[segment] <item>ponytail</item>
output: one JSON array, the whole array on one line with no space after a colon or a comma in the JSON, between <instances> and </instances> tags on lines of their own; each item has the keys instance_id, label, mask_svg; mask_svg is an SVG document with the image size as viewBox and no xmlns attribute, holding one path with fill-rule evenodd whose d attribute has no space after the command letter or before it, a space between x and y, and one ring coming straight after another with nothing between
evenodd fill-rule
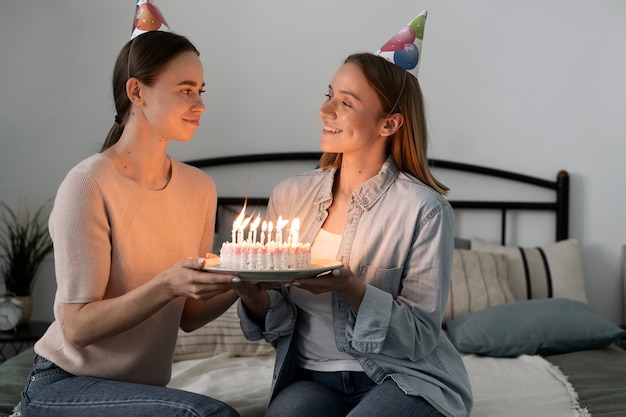
<instances>
[{"instance_id":1,"label":"ponytail","mask_svg":"<svg viewBox=\"0 0 626 417\"><path fill-rule=\"evenodd\" d=\"M113 145L118 142L123 132L124 128L122 124L115 122L111 128L100 150L102 152L109 148Z\"/></svg>"}]
</instances>

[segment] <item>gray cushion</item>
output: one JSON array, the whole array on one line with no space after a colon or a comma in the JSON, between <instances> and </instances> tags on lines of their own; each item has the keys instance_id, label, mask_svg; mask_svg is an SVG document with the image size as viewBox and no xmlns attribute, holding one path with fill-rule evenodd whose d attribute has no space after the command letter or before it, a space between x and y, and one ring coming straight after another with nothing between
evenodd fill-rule
<instances>
[{"instance_id":1,"label":"gray cushion","mask_svg":"<svg viewBox=\"0 0 626 417\"><path fill-rule=\"evenodd\" d=\"M12 410L18 403L28 375L32 367L33 359L35 354L34 349L31 347L17 355L12 357L0 365L0 416L8 416L12 414Z\"/></svg>"},{"instance_id":2,"label":"gray cushion","mask_svg":"<svg viewBox=\"0 0 626 417\"><path fill-rule=\"evenodd\" d=\"M469 239L459 238L455 237L454 240L454 248L457 249L464 249L469 250L471 246L471 240Z\"/></svg>"},{"instance_id":3,"label":"gray cushion","mask_svg":"<svg viewBox=\"0 0 626 417\"><path fill-rule=\"evenodd\" d=\"M624 330L595 313L587 304L574 300L559 298L524 300L491 307L448 321L446 327L450 339L456 348L461 352L498 357L513 357L525 354L538 354L542 355L562 353L604 347L614 342L624 334Z\"/></svg>"}]
</instances>

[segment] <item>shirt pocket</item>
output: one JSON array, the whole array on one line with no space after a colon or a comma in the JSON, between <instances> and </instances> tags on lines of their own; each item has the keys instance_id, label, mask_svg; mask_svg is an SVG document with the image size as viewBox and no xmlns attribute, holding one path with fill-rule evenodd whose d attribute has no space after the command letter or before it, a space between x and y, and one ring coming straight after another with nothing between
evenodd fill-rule
<instances>
[{"instance_id":1,"label":"shirt pocket","mask_svg":"<svg viewBox=\"0 0 626 417\"><path fill-rule=\"evenodd\" d=\"M369 265L364 265L360 267L359 274L359 278L365 283L373 286L391 294L394 298L399 294L401 287L401 280L402 268L393 268L389 269L385 268L379 268Z\"/></svg>"}]
</instances>

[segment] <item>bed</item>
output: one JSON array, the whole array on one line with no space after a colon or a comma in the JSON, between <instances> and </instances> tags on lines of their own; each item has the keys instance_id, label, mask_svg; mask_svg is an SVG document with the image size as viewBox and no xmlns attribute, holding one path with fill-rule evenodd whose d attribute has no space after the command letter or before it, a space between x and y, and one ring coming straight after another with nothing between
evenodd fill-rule
<instances>
[{"instance_id":1,"label":"bed","mask_svg":"<svg viewBox=\"0 0 626 417\"><path fill-rule=\"evenodd\" d=\"M558 416L626 416L626 356L620 327L600 317L587 303L579 242L569 237L569 177L567 171L559 171L554 179L547 180L512 172L443 160L430 160L436 175L453 190L448 198L455 210L457 235L450 292L445 317L444 329L461 354L468 370L475 401L471 417ZM223 316L192 333L179 332L170 386L206 394L232 404L244 417L262 416L267 402L273 370L274 348L263 341L249 342L242 337L234 305ZM244 205L262 214L272 185L289 174L316 167L320 154L316 152L243 155L188 161L211 175L217 182L219 194L215 244L228 240L232 222ZM11 416L33 356L32 348L0 365L0 416ZM476 191L468 190L468 184L479 184ZM495 198L490 193L494 190L501 190Z\"/></svg>"}]
</instances>

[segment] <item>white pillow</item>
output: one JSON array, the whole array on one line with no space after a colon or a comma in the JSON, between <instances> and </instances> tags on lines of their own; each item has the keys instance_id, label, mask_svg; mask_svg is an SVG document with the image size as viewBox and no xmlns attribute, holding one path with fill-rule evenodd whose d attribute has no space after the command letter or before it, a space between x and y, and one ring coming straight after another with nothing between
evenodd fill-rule
<instances>
[{"instance_id":1,"label":"white pillow","mask_svg":"<svg viewBox=\"0 0 626 417\"><path fill-rule=\"evenodd\" d=\"M249 341L243 335L237 313L237 303L234 303L229 309L216 319L202 327L192 332L185 332L179 329L174 355L174 361L205 358L224 353L230 353L235 356L256 356L274 354L275 350L273 346L263 340L255 341Z\"/></svg>"},{"instance_id":2,"label":"white pillow","mask_svg":"<svg viewBox=\"0 0 626 417\"><path fill-rule=\"evenodd\" d=\"M525 247L503 246L486 242L478 238L471 238L471 250L499 253L506 255L508 275L511 291L517 300L561 297L588 303L579 242L575 239L569 239L540 247L530 248Z\"/></svg>"},{"instance_id":3,"label":"white pillow","mask_svg":"<svg viewBox=\"0 0 626 417\"><path fill-rule=\"evenodd\" d=\"M515 299L510 289L508 279L506 258L503 254L456 249L454 253L450 286L447 305L444 315L444 322L451 319L460 317L466 314L484 309L491 306L513 302Z\"/></svg>"}]
</instances>

